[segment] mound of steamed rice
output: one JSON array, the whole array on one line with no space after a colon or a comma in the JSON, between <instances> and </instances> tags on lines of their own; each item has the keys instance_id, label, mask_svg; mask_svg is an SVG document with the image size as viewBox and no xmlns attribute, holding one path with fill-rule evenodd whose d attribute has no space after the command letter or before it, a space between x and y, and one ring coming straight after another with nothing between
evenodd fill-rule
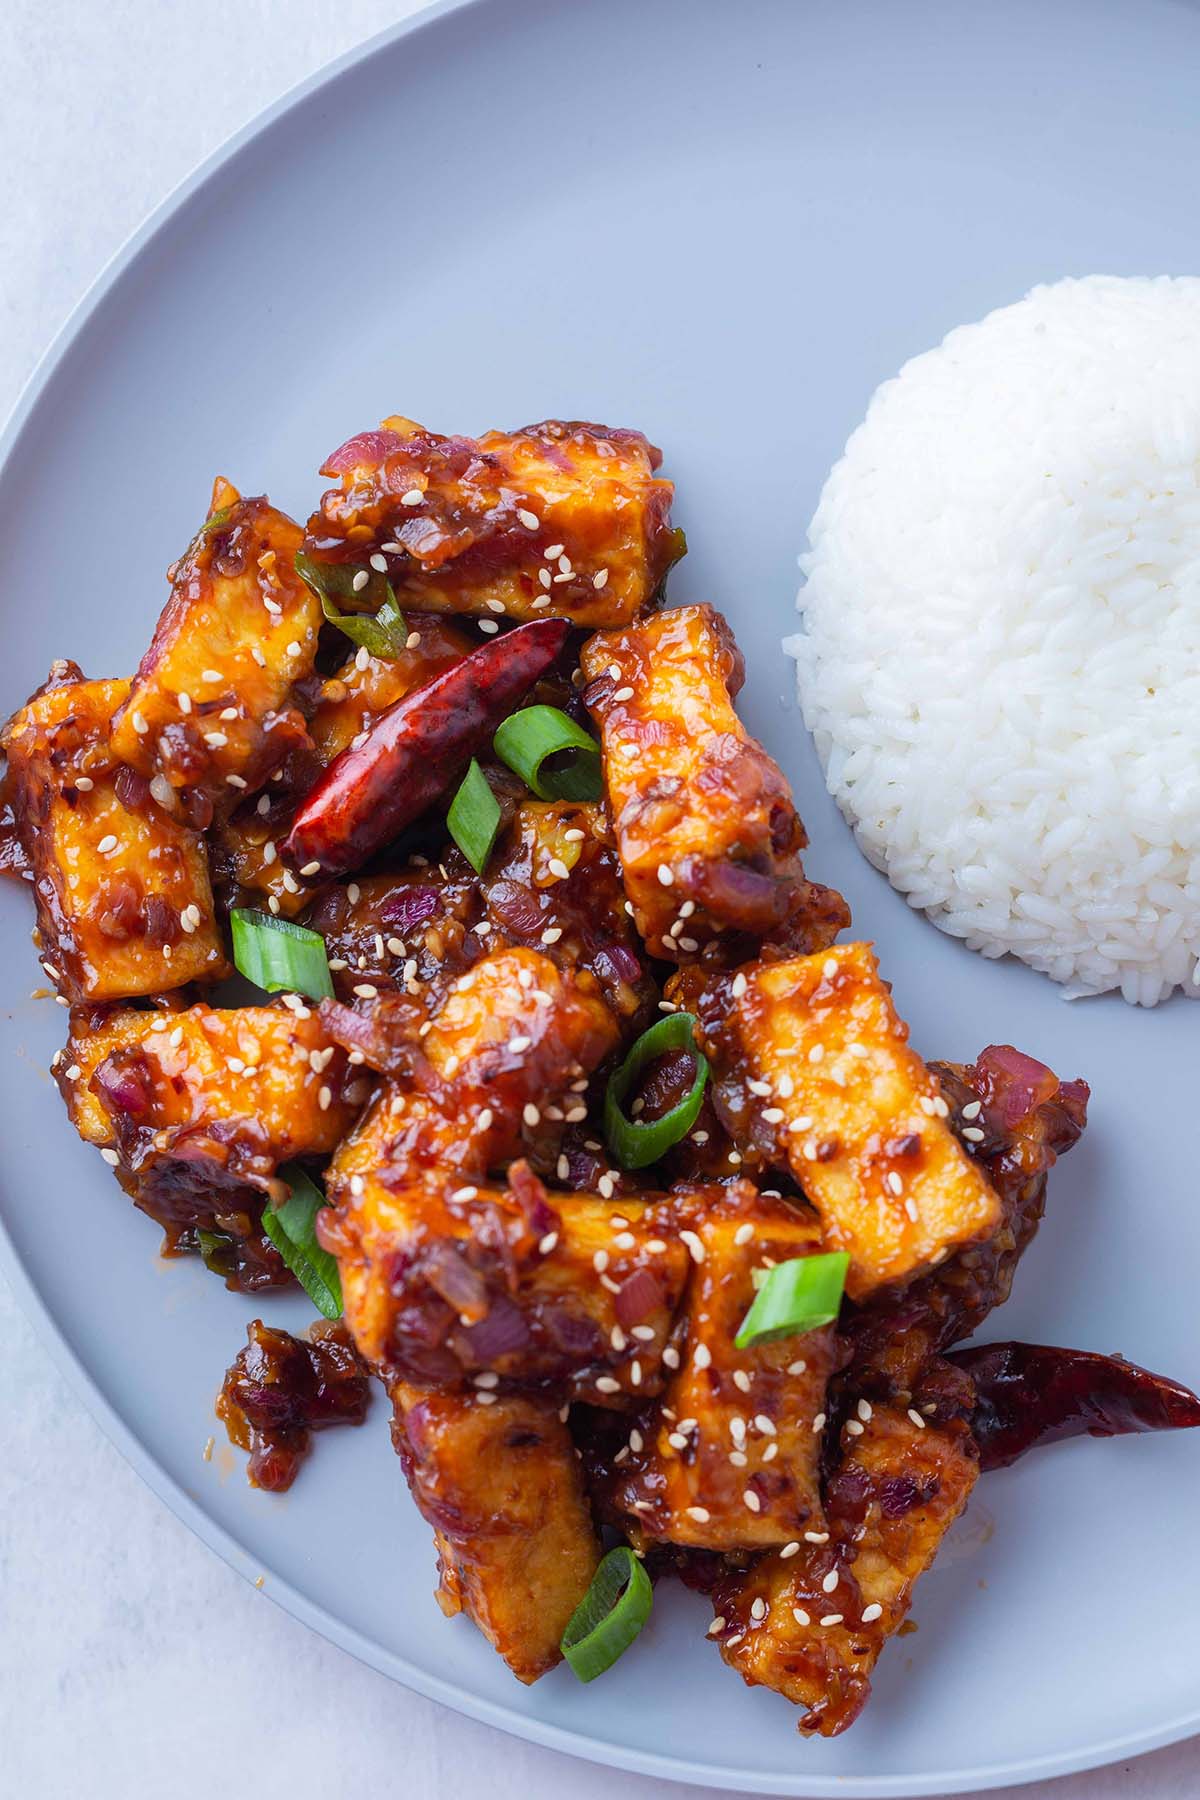
<instances>
[{"instance_id":1,"label":"mound of steamed rice","mask_svg":"<svg viewBox=\"0 0 1200 1800\"><path fill-rule=\"evenodd\" d=\"M802 560L804 633L787 645L797 659L801 703L833 793L869 859L934 923L991 957L1009 952L1064 984L1071 997L1117 989L1131 1002L1152 1006L1178 986L1196 996L1200 947L1200 279L1089 278L1050 285L951 334L880 388L824 488Z\"/></svg>"}]
</instances>

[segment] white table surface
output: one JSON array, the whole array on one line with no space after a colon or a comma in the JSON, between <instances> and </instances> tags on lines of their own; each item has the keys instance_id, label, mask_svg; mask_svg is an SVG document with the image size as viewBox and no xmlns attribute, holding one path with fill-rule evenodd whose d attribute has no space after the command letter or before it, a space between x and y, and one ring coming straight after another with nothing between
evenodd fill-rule
<instances>
[{"instance_id":1,"label":"white table surface","mask_svg":"<svg viewBox=\"0 0 1200 1800\"><path fill-rule=\"evenodd\" d=\"M50 1363L0 1277L0 1338L6 1359L0 1404L0 1793L34 1800L211 1799L322 1800L400 1793L413 1797L489 1794L489 1800L591 1800L617 1792L634 1800L666 1800L703 1791L598 1769L506 1737L393 1685L318 1638L252 1590L181 1526L120 1459ZM210 150L298 79L415 7L403 0L113 0L4 0L0 8L0 414L6 413L42 351L98 271L153 206ZM1187 1800L1200 1793L1200 1739L1103 1772L1004 1793L1042 1800ZM803 1746L797 1741L797 1794L802 1793Z\"/></svg>"}]
</instances>

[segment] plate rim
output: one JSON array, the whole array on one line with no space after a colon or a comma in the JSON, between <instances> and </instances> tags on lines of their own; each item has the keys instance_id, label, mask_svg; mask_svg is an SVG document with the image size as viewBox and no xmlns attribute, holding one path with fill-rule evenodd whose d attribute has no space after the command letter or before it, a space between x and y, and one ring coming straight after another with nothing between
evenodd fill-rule
<instances>
[{"instance_id":1,"label":"plate rim","mask_svg":"<svg viewBox=\"0 0 1200 1800\"><path fill-rule=\"evenodd\" d=\"M594 1737L514 1709L431 1673L361 1633L248 1552L165 1468L89 1370L32 1279L0 1212L0 1264L40 1344L103 1433L146 1486L203 1543L252 1586L265 1573L264 1593L274 1604L360 1662L417 1693L512 1736L600 1765L720 1791L812 1796L812 1800L914 1800L921 1796L974 1793L1092 1770L1178 1743L1200 1733L1200 1706L1157 1727L1123 1734L1084 1747L924 1776L806 1774L802 1764L786 1775L687 1760ZM0 493L6 484L25 431L57 369L107 297L177 212L279 119L355 67L454 15L474 10L501 11L507 0L431 0L419 10L371 35L296 82L217 145L168 191L102 266L35 362L0 431Z\"/></svg>"}]
</instances>

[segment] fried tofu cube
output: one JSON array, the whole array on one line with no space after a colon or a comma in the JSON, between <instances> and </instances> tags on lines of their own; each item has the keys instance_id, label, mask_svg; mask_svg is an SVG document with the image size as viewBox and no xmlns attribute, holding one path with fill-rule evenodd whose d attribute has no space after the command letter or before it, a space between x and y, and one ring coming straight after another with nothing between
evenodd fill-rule
<instances>
[{"instance_id":1,"label":"fried tofu cube","mask_svg":"<svg viewBox=\"0 0 1200 1800\"><path fill-rule=\"evenodd\" d=\"M452 1382L486 1372L521 1383L555 1384L565 1397L604 1406L629 1406L660 1391L671 1326L686 1282L687 1251L670 1236L670 1208L623 1198L619 1208L595 1195L549 1193L524 1162L513 1164L506 1187L462 1180L462 1171L401 1180L361 1155L361 1133L349 1151L339 1151L328 1173L327 1190L337 1206L321 1218L321 1241L340 1263L346 1319L362 1357L383 1372L422 1382ZM387 1155L397 1143L375 1137ZM359 1167L347 1175L348 1162L356 1150ZM391 1118L403 1130L404 1106ZM370 1116L383 1121L379 1101Z\"/></svg>"},{"instance_id":2,"label":"fried tofu cube","mask_svg":"<svg viewBox=\"0 0 1200 1800\"><path fill-rule=\"evenodd\" d=\"M386 556L389 578L401 603L425 611L531 619L547 612L590 628L626 622L650 601L682 547L668 523L674 485L654 475L662 458L641 433L579 422L549 421L511 433L492 431L477 439L439 436L400 416L343 444L324 464L321 473L339 479L308 523L308 545L315 558L365 564L370 553Z\"/></svg>"},{"instance_id":3,"label":"fried tofu cube","mask_svg":"<svg viewBox=\"0 0 1200 1800\"><path fill-rule=\"evenodd\" d=\"M827 1382L836 1358L833 1326L737 1350L734 1340L755 1296L754 1272L821 1250L821 1235L816 1221L783 1202L760 1196L747 1181L726 1190L716 1189L679 1201L679 1228L694 1260L686 1298L686 1336L678 1345L680 1360L657 1407L636 1422L627 1453L619 1454L603 1484L607 1513L621 1515L635 1542L660 1540L717 1551L784 1545L823 1525L818 1466Z\"/></svg>"},{"instance_id":4,"label":"fried tofu cube","mask_svg":"<svg viewBox=\"0 0 1200 1800\"><path fill-rule=\"evenodd\" d=\"M723 1658L750 1685L765 1685L806 1710L798 1725L802 1733L836 1737L855 1720L869 1696L871 1673L887 1638L897 1630L909 1610L916 1581L931 1564L949 1528L964 1509L979 1472L978 1457L963 1420L925 1420L919 1412L888 1404L868 1407L866 1421L856 1418L859 1435L845 1438L846 1454L830 1481L828 1542L799 1544L790 1555L769 1555L718 1583L712 1598L720 1624L716 1634Z\"/></svg>"},{"instance_id":5,"label":"fried tofu cube","mask_svg":"<svg viewBox=\"0 0 1200 1800\"><path fill-rule=\"evenodd\" d=\"M33 875L44 966L61 993L73 1001L108 1001L156 993L193 981L212 982L230 972L215 917L204 847L200 837L164 812L147 793L145 784L120 768L109 745L110 721L129 691L126 681L82 681L73 665L62 666L63 680L42 689L10 720L4 732L14 817Z\"/></svg>"},{"instance_id":6,"label":"fried tofu cube","mask_svg":"<svg viewBox=\"0 0 1200 1800\"><path fill-rule=\"evenodd\" d=\"M960 1247L989 1238L1001 1219L999 1195L947 1125L948 1108L935 1076L908 1043L908 1028L898 1017L869 945L860 943L831 947L815 956L751 965L710 985L699 1000L703 1044L714 1066L718 1103L735 1138L748 1137L775 1161L785 1161L821 1218L826 1248L850 1253L847 1293L857 1301L885 1284L904 1283Z\"/></svg>"},{"instance_id":7,"label":"fried tofu cube","mask_svg":"<svg viewBox=\"0 0 1200 1800\"><path fill-rule=\"evenodd\" d=\"M560 1661L559 1642L571 1616L585 1595L601 1556L574 1447L553 1401L509 1393L421 1390L403 1382L390 1388L395 1411L393 1434L417 1507L434 1529L440 1567L439 1605L449 1617L465 1610L521 1682L531 1683Z\"/></svg>"},{"instance_id":8,"label":"fried tofu cube","mask_svg":"<svg viewBox=\"0 0 1200 1800\"><path fill-rule=\"evenodd\" d=\"M810 928L802 947L814 950L833 940L849 916L840 897L805 884L798 854L807 841L781 770L742 726L732 704L745 676L743 661L724 618L706 604L653 614L618 631L600 633L584 646L580 661L588 682L583 697L601 731L606 791L629 899L639 931L655 956L685 960L729 928L761 937L786 928L797 937L797 906L809 916Z\"/></svg>"},{"instance_id":9,"label":"fried tofu cube","mask_svg":"<svg viewBox=\"0 0 1200 1800\"><path fill-rule=\"evenodd\" d=\"M294 569L302 538L301 528L262 498L243 499L228 482L216 481L209 518L171 573L172 592L113 729L114 754L148 778L159 775L185 799L193 822L206 827L212 812L228 813L243 792L260 787L297 743L308 741L303 716L289 703L293 684L312 673L322 615L319 602Z\"/></svg>"},{"instance_id":10,"label":"fried tofu cube","mask_svg":"<svg viewBox=\"0 0 1200 1800\"><path fill-rule=\"evenodd\" d=\"M342 1000L352 1001L359 987L372 986L380 993L426 991L429 999L470 968L481 940L470 935L470 927L482 916L478 880L464 858L450 852L441 866L411 867L395 873L328 885L312 906L304 922L325 937L335 989Z\"/></svg>"},{"instance_id":11,"label":"fried tofu cube","mask_svg":"<svg viewBox=\"0 0 1200 1800\"><path fill-rule=\"evenodd\" d=\"M68 1044L54 1071L79 1136L99 1148L138 1207L164 1226L167 1250L196 1248L199 1229L226 1241L218 1263L230 1284L249 1291L291 1280L260 1225L264 1199L274 1193L277 1168L295 1158L329 1154L370 1094L370 1082L325 1035L314 1011L270 1006L217 1011L200 1004L185 1011L73 1008Z\"/></svg>"}]
</instances>

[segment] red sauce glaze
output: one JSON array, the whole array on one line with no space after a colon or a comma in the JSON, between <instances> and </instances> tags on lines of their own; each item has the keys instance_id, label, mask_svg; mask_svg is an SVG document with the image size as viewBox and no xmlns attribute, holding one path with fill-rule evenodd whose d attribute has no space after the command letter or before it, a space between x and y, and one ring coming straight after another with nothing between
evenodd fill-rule
<instances>
[{"instance_id":1,"label":"red sauce glaze","mask_svg":"<svg viewBox=\"0 0 1200 1800\"><path fill-rule=\"evenodd\" d=\"M247 1328L247 1343L228 1369L214 1409L225 1424L231 1443L249 1451L248 1478L251 1484L277 1493L290 1487L309 1448L311 1432L338 1424L362 1424L370 1397L369 1375L354 1348L347 1330L340 1321L314 1323L304 1340L254 1319Z\"/></svg>"}]
</instances>

